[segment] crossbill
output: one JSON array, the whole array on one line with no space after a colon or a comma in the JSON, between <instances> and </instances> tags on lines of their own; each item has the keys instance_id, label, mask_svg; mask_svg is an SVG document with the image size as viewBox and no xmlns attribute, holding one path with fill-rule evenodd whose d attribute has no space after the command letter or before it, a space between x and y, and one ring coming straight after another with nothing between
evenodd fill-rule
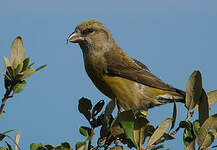
<instances>
[{"instance_id":1,"label":"crossbill","mask_svg":"<svg viewBox=\"0 0 217 150\"><path fill-rule=\"evenodd\" d=\"M168 103L175 101L185 103L185 92L175 88L170 85L165 83L157 77L151 73L149 69L143 64L127 55L124 50L120 48L113 38L111 34L107 28L100 22L95 20L90 20L81 23L76 27L74 32L68 37L67 42L78 43L83 53L84 64L86 72L96 87L105 95L113 100L117 101L119 111L133 110L134 111L145 111L152 107Z\"/></svg>"}]
</instances>

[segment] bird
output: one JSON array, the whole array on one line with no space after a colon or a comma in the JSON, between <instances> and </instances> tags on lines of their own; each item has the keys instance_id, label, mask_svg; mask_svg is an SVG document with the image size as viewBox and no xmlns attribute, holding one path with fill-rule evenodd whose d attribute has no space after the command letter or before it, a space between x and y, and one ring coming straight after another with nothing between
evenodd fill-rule
<instances>
[{"instance_id":1,"label":"bird","mask_svg":"<svg viewBox=\"0 0 217 150\"><path fill-rule=\"evenodd\" d=\"M136 111L148 111L148 109L161 105L174 102L174 101L179 102L185 103L185 92L174 87L164 82L153 74L150 71L146 65L137 60L132 58L122 49L119 46L115 41L110 32L104 25L104 24L97 20L89 20L82 22L75 28L74 32L69 35L66 42L78 43L81 49L83 54L84 66L87 73L89 77L97 88L105 95L117 103L118 108L119 112L131 110Z\"/></svg>"}]
</instances>

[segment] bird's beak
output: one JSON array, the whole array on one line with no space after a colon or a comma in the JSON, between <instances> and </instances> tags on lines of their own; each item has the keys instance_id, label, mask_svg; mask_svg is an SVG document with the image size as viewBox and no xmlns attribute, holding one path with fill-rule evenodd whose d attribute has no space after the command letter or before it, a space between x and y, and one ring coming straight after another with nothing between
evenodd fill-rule
<instances>
[{"instance_id":1,"label":"bird's beak","mask_svg":"<svg viewBox=\"0 0 217 150\"><path fill-rule=\"evenodd\" d=\"M80 34L81 33L74 32L68 37L67 42L68 44L68 42L77 43L84 40L83 36L82 38Z\"/></svg>"}]
</instances>

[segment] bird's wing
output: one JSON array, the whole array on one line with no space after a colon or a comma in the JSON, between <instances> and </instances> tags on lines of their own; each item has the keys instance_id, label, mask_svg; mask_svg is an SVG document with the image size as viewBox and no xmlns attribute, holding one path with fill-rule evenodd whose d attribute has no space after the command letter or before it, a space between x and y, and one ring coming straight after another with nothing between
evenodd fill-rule
<instances>
[{"instance_id":1,"label":"bird's wing","mask_svg":"<svg viewBox=\"0 0 217 150\"><path fill-rule=\"evenodd\" d=\"M170 91L177 91L177 89L165 83L158 78L150 72L146 66L140 62L129 57L124 51L120 50L113 50L105 53L104 56L106 63L106 73L113 76L118 76L137 82L144 85L159 89Z\"/></svg>"},{"instance_id":2,"label":"bird's wing","mask_svg":"<svg viewBox=\"0 0 217 150\"><path fill-rule=\"evenodd\" d=\"M149 68L145 65L139 61L135 59L133 59L137 64L138 65L144 69L150 72Z\"/></svg>"}]
</instances>

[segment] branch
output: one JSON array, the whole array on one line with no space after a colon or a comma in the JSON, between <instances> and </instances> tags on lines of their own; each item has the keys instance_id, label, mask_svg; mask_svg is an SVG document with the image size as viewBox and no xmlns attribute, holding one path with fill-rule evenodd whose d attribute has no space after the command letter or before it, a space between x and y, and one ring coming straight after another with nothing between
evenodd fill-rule
<instances>
[{"instance_id":1,"label":"branch","mask_svg":"<svg viewBox=\"0 0 217 150\"><path fill-rule=\"evenodd\" d=\"M9 86L11 87L7 89L5 94L2 100L1 106L0 109L0 119L2 115L2 114L4 111L4 107L6 103L6 102L8 99L13 97L14 93L12 93L11 97L10 95L12 91L14 86Z\"/></svg>"}]
</instances>

